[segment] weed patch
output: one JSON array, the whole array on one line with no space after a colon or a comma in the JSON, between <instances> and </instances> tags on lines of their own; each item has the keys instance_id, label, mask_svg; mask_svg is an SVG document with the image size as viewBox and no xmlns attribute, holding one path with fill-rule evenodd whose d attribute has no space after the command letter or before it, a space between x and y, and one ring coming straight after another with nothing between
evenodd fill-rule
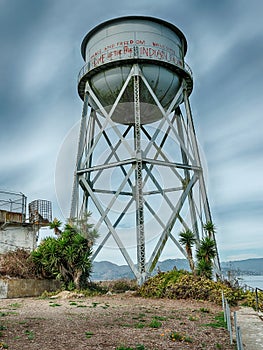
<instances>
[{"instance_id":1,"label":"weed patch","mask_svg":"<svg viewBox=\"0 0 263 350\"><path fill-rule=\"evenodd\" d=\"M160 328L162 325L162 323L158 320L154 318L153 318L149 325L150 328Z\"/></svg>"},{"instance_id":2,"label":"weed patch","mask_svg":"<svg viewBox=\"0 0 263 350\"><path fill-rule=\"evenodd\" d=\"M145 324L140 322L140 323L135 324L135 328L141 329L145 327L146 325Z\"/></svg>"},{"instance_id":3,"label":"weed patch","mask_svg":"<svg viewBox=\"0 0 263 350\"><path fill-rule=\"evenodd\" d=\"M197 317L193 316L189 316L188 320L191 321L197 321L200 319Z\"/></svg>"},{"instance_id":4,"label":"weed patch","mask_svg":"<svg viewBox=\"0 0 263 350\"><path fill-rule=\"evenodd\" d=\"M35 335L33 331L27 330L23 333L25 333L26 336L27 334L27 339L30 340L34 340L35 339Z\"/></svg>"},{"instance_id":5,"label":"weed patch","mask_svg":"<svg viewBox=\"0 0 263 350\"><path fill-rule=\"evenodd\" d=\"M14 309L15 309L19 308L23 305L19 303L12 303L14 304L10 304L10 307Z\"/></svg>"},{"instance_id":6,"label":"weed patch","mask_svg":"<svg viewBox=\"0 0 263 350\"><path fill-rule=\"evenodd\" d=\"M87 339L91 338L93 336L91 335L95 335L93 334L95 333L89 331L85 332L85 335Z\"/></svg>"},{"instance_id":7,"label":"weed patch","mask_svg":"<svg viewBox=\"0 0 263 350\"><path fill-rule=\"evenodd\" d=\"M52 307L57 307L61 306L61 304L50 302L49 306Z\"/></svg>"},{"instance_id":8,"label":"weed patch","mask_svg":"<svg viewBox=\"0 0 263 350\"><path fill-rule=\"evenodd\" d=\"M225 313L221 312L220 313L216 315L214 319L215 319L215 322L207 323L208 324L204 324L201 326L206 326L214 328L227 328L227 325L224 319L224 314Z\"/></svg>"},{"instance_id":9,"label":"weed patch","mask_svg":"<svg viewBox=\"0 0 263 350\"><path fill-rule=\"evenodd\" d=\"M193 340L190 336L181 334L182 333L176 332L171 332L169 336L170 340L174 341L174 342L178 341L181 342L185 342L192 343L193 341Z\"/></svg>"},{"instance_id":10,"label":"weed patch","mask_svg":"<svg viewBox=\"0 0 263 350\"><path fill-rule=\"evenodd\" d=\"M133 347L120 346L115 349L117 350L147 350L147 349L144 345L138 344L135 348Z\"/></svg>"},{"instance_id":11,"label":"weed patch","mask_svg":"<svg viewBox=\"0 0 263 350\"><path fill-rule=\"evenodd\" d=\"M210 310L206 308L203 308L203 307L199 309L201 311L199 312L206 313L210 313Z\"/></svg>"}]
</instances>

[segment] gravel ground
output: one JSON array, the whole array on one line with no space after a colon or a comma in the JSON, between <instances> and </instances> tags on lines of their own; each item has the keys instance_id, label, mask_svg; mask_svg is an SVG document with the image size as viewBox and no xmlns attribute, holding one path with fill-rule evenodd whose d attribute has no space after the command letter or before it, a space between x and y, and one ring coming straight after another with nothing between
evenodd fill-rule
<instances>
[{"instance_id":1,"label":"gravel ground","mask_svg":"<svg viewBox=\"0 0 263 350\"><path fill-rule=\"evenodd\" d=\"M53 299L24 298L16 299L0 299L0 321L1 329L0 348L6 348L14 350L70 350L105 349L109 350L124 349L156 350L177 349L223 349L228 350L236 348L230 345L229 336L227 330L223 328L217 328L207 325L216 323L215 317L222 311L222 307L206 302L200 302L188 300L148 299L135 296L129 293L115 295L77 298L73 295L63 295L59 298ZM172 333L175 339L170 339Z\"/></svg>"}]
</instances>

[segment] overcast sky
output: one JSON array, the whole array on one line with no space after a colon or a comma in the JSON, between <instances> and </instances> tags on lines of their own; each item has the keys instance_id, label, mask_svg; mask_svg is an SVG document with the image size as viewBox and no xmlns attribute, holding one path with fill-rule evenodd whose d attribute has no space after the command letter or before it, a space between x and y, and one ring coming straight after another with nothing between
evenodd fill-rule
<instances>
[{"instance_id":1,"label":"overcast sky","mask_svg":"<svg viewBox=\"0 0 263 350\"><path fill-rule=\"evenodd\" d=\"M53 202L53 215L63 220L69 215L75 149L67 146L68 134L77 136L78 124L81 115L82 103L77 93L77 74L84 64L80 52L80 45L85 34L99 23L114 17L130 15L147 15L162 18L178 26L185 35L188 42L187 62L193 70L194 88L190 101L199 142L205 155L208 172L207 182L208 192L214 222L217 227L217 239L221 260L234 260L257 257L263 257L263 51L263 0L123 0L96 0L0 0L0 151L0 188L25 193L29 202L35 199L47 199ZM59 159L62 153L68 157L69 166L65 169L60 167Z\"/></svg>"}]
</instances>

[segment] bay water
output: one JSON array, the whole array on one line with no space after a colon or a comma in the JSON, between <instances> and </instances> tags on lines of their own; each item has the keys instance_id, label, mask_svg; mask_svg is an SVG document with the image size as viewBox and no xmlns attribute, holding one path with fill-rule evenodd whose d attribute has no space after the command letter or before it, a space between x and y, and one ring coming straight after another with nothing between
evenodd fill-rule
<instances>
[{"instance_id":1,"label":"bay water","mask_svg":"<svg viewBox=\"0 0 263 350\"><path fill-rule=\"evenodd\" d=\"M246 285L253 288L259 288L263 290L263 275L242 275L238 277L239 282L240 286L242 286Z\"/></svg>"}]
</instances>

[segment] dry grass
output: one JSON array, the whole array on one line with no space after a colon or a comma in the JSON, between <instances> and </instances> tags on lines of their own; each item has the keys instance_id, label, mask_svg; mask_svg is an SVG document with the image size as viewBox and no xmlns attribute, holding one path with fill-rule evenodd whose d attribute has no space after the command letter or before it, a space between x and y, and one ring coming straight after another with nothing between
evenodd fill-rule
<instances>
[{"instance_id":1,"label":"dry grass","mask_svg":"<svg viewBox=\"0 0 263 350\"><path fill-rule=\"evenodd\" d=\"M136 349L140 343L140 348L146 350L192 349L196 350L203 349L223 349L228 350L236 348L229 345L229 337L225 328L210 326L216 323L216 318L222 310L220 306L207 302L201 302L189 300L148 299L132 296L129 292L116 295L85 298L59 299L41 299L31 298L11 300L0 300L0 320L2 328L0 342L8 345L9 349L16 350L26 349L31 350L61 350L72 349L76 350L99 349L113 350L120 349Z\"/></svg>"}]
</instances>

